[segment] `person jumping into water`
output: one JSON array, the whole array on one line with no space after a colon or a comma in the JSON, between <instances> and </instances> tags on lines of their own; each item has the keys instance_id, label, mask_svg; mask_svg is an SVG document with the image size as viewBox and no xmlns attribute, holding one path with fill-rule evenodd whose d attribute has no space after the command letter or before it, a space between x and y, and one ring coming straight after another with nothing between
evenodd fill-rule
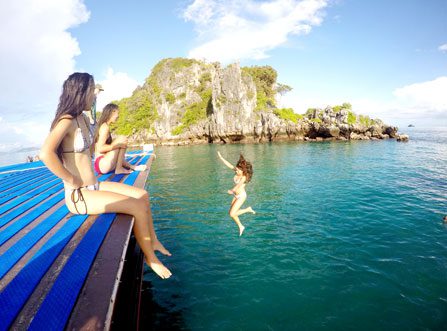
<instances>
[{"instance_id":1,"label":"person jumping into water","mask_svg":"<svg viewBox=\"0 0 447 331\"><path fill-rule=\"evenodd\" d=\"M222 157L219 151L218 156L227 167L234 171L235 171L234 182L236 184L232 189L227 191L229 194L234 196L229 210L229 214L231 218L235 221L239 228L240 236L242 235L245 229L241 222L239 218L240 215L250 212L250 213L255 214L255 211L250 207L244 209L240 209L247 197L247 194L245 190L245 185L251 180L253 173L252 164L244 159L243 155L241 153L238 163L234 166Z\"/></svg>"}]
</instances>

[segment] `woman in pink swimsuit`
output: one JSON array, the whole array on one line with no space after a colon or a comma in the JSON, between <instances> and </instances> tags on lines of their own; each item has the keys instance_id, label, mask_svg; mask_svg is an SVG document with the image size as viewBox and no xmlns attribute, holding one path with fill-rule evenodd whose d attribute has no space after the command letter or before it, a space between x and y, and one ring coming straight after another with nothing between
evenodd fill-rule
<instances>
[{"instance_id":1,"label":"woman in pink swimsuit","mask_svg":"<svg viewBox=\"0 0 447 331\"><path fill-rule=\"evenodd\" d=\"M245 160L241 153L238 163L234 166L222 157L219 151L218 156L227 167L235 171L234 182L236 184L232 189L227 191L229 195L234 195L229 212L230 217L235 221L239 228L240 236L242 235L245 228L240 221L239 216L249 212L255 214L255 211L250 207L244 209L240 209L245 201L247 197L246 193L245 188L246 183L250 182L253 174L253 171L251 163Z\"/></svg>"},{"instance_id":2,"label":"woman in pink swimsuit","mask_svg":"<svg viewBox=\"0 0 447 331\"><path fill-rule=\"evenodd\" d=\"M109 103L103 109L97 128L95 135L95 159L94 166L95 170L98 174L102 174L110 172L114 170L115 174L127 174L135 170L144 171L146 167L139 166L135 167L124 160L127 146L127 137L119 136L114 139L112 139L110 127L111 124L115 123L119 115L119 107L115 104Z\"/></svg>"}]
</instances>

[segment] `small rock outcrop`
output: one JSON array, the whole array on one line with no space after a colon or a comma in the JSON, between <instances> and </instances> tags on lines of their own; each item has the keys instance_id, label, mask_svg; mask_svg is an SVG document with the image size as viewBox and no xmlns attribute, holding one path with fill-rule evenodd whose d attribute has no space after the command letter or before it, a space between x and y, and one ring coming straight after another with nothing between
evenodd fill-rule
<instances>
[{"instance_id":1,"label":"small rock outcrop","mask_svg":"<svg viewBox=\"0 0 447 331\"><path fill-rule=\"evenodd\" d=\"M405 134L399 134L401 135L397 135L396 140L399 142L405 142L409 141L409 136Z\"/></svg>"}]
</instances>

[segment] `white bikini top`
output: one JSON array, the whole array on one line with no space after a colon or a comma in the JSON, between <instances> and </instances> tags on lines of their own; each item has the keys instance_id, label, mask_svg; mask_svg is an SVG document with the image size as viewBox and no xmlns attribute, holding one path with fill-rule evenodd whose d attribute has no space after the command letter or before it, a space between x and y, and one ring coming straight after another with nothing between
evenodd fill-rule
<instances>
[{"instance_id":1,"label":"white bikini top","mask_svg":"<svg viewBox=\"0 0 447 331\"><path fill-rule=\"evenodd\" d=\"M78 127L77 128L75 132L74 140L73 145L73 150L69 151L63 151L63 153L81 153L89 149L90 147L93 143L93 134L90 127L89 123L87 123L86 119L84 114L80 115L83 117L84 121L89 132L87 137L84 136L82 129L79 125L78 118L75 118Z\"/></svg>"}]
</instances>

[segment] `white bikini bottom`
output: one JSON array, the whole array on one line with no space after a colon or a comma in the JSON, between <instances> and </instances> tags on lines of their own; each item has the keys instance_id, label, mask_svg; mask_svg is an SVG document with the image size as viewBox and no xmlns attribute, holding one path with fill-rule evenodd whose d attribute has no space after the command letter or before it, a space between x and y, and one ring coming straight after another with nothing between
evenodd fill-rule
<instances>
[{"instance_id":1,"label":"white bikini bottom","mask_svg":"<svg viewBox=\"0 0 447 331\"><path fill-rule=\"evenodd\" d=\"M246 191L243 191L238 194L234 194L234 196L236 199L245 198L247 197L247 195Z\"/></svg>"},{"instance_id":2,"label":"white bikini bottom","mask_svg":"<svg viewBox=\"0 0 447 331\"><path fill-rule=\"evenodd\" d=\"M96 191L99 190L99 181L94 184L85 186L77 188L69 188L65 187L65 195L67 199L67 194L69 195L72 202L73 203L76 210L77 214L80 214L79 209L78 211L77 204L78 202L82 202L84 204L85 210L85 214L88 214L87 207L87 205L84 199L82 192L84 190Z\"/></svg>"}]
</instances>

